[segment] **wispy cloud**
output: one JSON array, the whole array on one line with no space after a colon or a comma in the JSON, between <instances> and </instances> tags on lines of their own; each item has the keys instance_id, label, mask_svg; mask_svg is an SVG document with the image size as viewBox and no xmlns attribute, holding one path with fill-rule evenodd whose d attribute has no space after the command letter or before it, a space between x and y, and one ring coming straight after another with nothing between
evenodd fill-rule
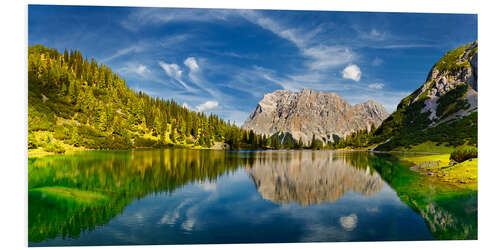
<instances>
[{"instance_id":1,"label":"wispy cloud","mask_svg":"<svg viewBox=\"0 0 500 250\"><path fill-rule=\"evenodd\" d=\"M215 20L226 20L228 16L233 15L234 11L213 9L188 9L166 8L138 8L131 12L129 16L120 23L125 28L132 31L137 31L144 25L150 24L151 25L155 25L174 22L185 22L189 21L193 22L209 22Z\"/></svg>"},{"instance_id":2,"label":"wispy cloud","mask_svg":"<svg viewBox=\"0 0 500 250\"><path fill-rule=\"evenodd\" d=\"M392 37L387 31L382 31L375 28L373 28L370 30L363 30L359 28L356 26L352 27L358 32L359 38L372 41L382 41L388 39Z\"/></svg>"},{"instance_id":3,"label":"wispy cloud","mask_svg":"<svg viewBox=\"0 0 500 250\"><path fill-rule=\"evenodd\" d=\"M180 34L176 35L173 35L165 37L159 40L159 42L160 46L161 46L168 49L172 49L172 47L175 47L184 42L185 42L193 37L193 35L189 34Z\"/></svg>"},{"instance_id":4,"label":"wispy cloud","mask_svg":"<svg viewBox=\"0 0 500 250\"><path fill-rule=\"evenodd\" d=\"M177 64L168 64L162 61L159 61L158 63L168 76L174 79L182 85L186 90L190 91L193 89L187 85L181 78L182 78L182 74L183 72Z\"/></svg>"},{"instance_id":5,"label":"wispy cloud","mask_svg":"<svg viewBox=\"0 0 500 250\"><path fill-rule=\"evenodd\" d=\"M117 51L113 54L105 58L101 59L100 58L100 62L105 63L113 60L119 57L132 53L136 53L140 52L144 50L144 46L136 45L132 45L132 46L125 48L121 49Z\"/></svg>"},{"instance_id":6,"label":"wispy cloud","mask_svg":"<svg viewBox=\"0 0 500 250\"><path fill-rule=\"evenodd\" d=\"M314 28L309 27L305 28L290 27L277 21L263 15L257 11L249 10L239 11L247 20L260 26L264 29L268 30L282 38L292 42L300 50L302 54L310 59L308 65L310 70L323 70L338 67L346 64L355 60L357 56L351 49L345 46L330 44L326 44L317 39L317 35L323 31L321 26Z\"/></svg>"},{"instance_id":7,"label":"wispy cloud","mask_svg":"<svg viewBox=\"0 0 500 250\"><path fill-rule=\"evenodd\" d=\"M151 74L151 70L146 66L140 63L132 62L127 62L124 67L118 69L118 72L124 74L135 74L140 76L144 78L145 77L149 74Z\"/></svg>"},{"instance_id":8,"label":"wispy cloud","mask_svg":"<svg viewBox=\"0 0 500 250\"><path fill-rule=\"evenodd\" d=\"M225 57L229 57L241 59L258 59L259 57L259 56L255 54L251 54L237 53L233 51L224 51L220 52L220 51L202 48L203 51L214 55Z\"/></svg>"},{"instance_id":9,"label":"wispy cloud","mask_svg":"<svg viewBox=\"0 0 500 250\"><path fill-rule=\"evenodd\" d=\"M182 75L183 72L177 64L168 64L164 62L160 61L159 60L159 64L164 70L167 74L169 76L176 79L180 79Z\"/></svg>"},{"instance_id":10,"label":"wispy cloud","mask_svg":"<svg viewBox=\"0 0 500 250\"><path fill-rule=\"evenodd\" d=\"M370 84L369 83L368 88L375 89L381 89L385 86L384 85L383 83L372 83L374 84Z\"/></svg>"},{"instance_id":11,"label":"wispy cloud","mask_svg":"<svg viewBox=\"0 0 500 250\"><path fill-rule=\"evenodd\" d=\"M199 67L197 63L195 58L193 57L188 57L184 62L184 63L191 71L195 72L199 70Z\"/></svg>"},{"instance_id":12,"label":"wispy cloud","mask_svg":"<svg viewBox=\"0 0 500 250\"><path fill-rule=\"evenodd\" d=\"M410 43L408 44L392 44L376 46L372 46L375 48L388 49L399 49L416 48L426 48L441 47L441 45L433 44L414 44Z\"/></svg>"},{"instance_id":13,"label":"wispy cloud","mask_svg":"<svg viewBox=\"0 0 500 250\"><path fill-rule=\"evenodd\" d=\"M222 98L223 94L221 91L218 91L214 84L206 80L203 74L203 70L200 64L202 62L194 57L189 57L185 59L184 64L189 70L188 76L190 81L194 84L201 90L210 95L211 97L219 99Z\"/></svg>"},{"instance_id":14,"label":"wispy cloud","mask_svg":"<svg viewBox=\"0 0 500 250\"><path fill-rule=\"evenodd\" d=\"M309 64L309 67L314 70L321 70L331 68L335 68L346 64L355 60L356 56L351 49L346 47L340 46L330 46L321 45L317 46L311 47L304 49L303 54L313 59Z\"/></svg>"}]
</instances>

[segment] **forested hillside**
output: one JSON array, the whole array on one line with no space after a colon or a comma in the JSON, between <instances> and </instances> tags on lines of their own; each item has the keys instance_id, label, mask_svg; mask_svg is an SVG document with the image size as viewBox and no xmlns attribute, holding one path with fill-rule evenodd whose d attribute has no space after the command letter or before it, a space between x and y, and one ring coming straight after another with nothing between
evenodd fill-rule
<instances>
[{"instance_id":1,"label":"forested hillside","mask_svg":"<svg viewBox=\"0 0 500 250\"><path fill-rule=\"evenodd\" d=\"M209 148L220 142L219 147L223 145L233 148L247 148L267 145L268 141L250 131L246 131L212 114L209 115L184 108L172 100L165 100L151 97L141 92L137 92L129 88L124 80L103 64L99 64L93 59L87 60L78 50L61 53L54 49L50 49L40 45L29 46L28 62L28 148L32 151L64 152L68 150L85 149L125 149L143 147L160 147L174 145Z\"/></svg>"}]
</instances>

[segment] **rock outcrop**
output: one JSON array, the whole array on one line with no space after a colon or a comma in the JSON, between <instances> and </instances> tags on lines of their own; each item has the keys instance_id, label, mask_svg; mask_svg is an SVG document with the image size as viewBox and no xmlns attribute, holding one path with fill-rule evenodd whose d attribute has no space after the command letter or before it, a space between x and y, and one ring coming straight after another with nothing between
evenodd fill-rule
<instances>
[{"instance_id":1,"label":"rock outcrop","mask_svg":"<svg viewBox=\"0 0 500 250\"><path fill-rule=\"evenodd\" d=\"M477 110L478 91L477 86L477 51L478 43L477 41L449 52L437 63L434 66L429 73L425 83L423 85L416 96L412 98L412 103L416 102L419 98L426 98L424 107L421 112L424 113L430 111L429 119L433 121L430 126L433 127L445 122L466 116ZM466 86L465 93L461 96L457 96L452 105L458 101L462 100L468 103L463 109L455 110L451 113L442 112L438 112L439 100L448 93L461 85Z\"/></svg>"},{"instance_id":2,"label":"rock outcrop","mask_svg":"<svg viewBox=\"0 0 500 250\"><path fill-rule=\"evenodd\" d=\"M305 89L298 92L294 92L286 90L279 90L265 95L254 110L243 124L242 128L254 131L259 134L272 135L276 133L290 133L297 140L302 139L304 143L309 143L312 139L313 135L324 142L333 141L335 137L344 137L356 131L363 129L371 129L373 125L377 128L388 115L384 107L380 104L372 100L352 106L335 93L330 93Z\"/></svg>"}]
</instances>

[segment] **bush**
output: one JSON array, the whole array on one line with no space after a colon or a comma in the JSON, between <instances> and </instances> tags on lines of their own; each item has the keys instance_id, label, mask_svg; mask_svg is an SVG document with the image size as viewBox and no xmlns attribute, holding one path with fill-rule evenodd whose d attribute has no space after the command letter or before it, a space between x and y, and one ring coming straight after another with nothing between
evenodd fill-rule
<instances>
[{"instance_id":1,"label":"bush","mask_svg":"<svg viewBox=\"0 0 500 250\"><path fill-rule=\"evenodd\" d=\"M472 158L477 158L478 156L478 152L477 148L467 148L465 149L459 149L452 152L450 156L450 159L460 163L461 162L465 161Z\"/></svg>"},{"instance_id":2,"label":"bush","mask_svg":"<svg viewBox=\"0 0 500 250\"><path fill-rule=\"evenodd\" d=\"M38 148L39 143L37 139L36 139L34 134L32 133L28 133L28 149L34 149Z\"/></svg>"},{"instance_id":3,"label":"bush","mask_svg":"<svg viewBox=\"0 0 500 250\"><path fill-rule=\"evenodd\" d=\"M47 144L45 148L44 149L48 152L60 153L64 153L65 151L65 150L64 146L55 142L50 142L52 143Z\"/></svg>"}]
</instances>

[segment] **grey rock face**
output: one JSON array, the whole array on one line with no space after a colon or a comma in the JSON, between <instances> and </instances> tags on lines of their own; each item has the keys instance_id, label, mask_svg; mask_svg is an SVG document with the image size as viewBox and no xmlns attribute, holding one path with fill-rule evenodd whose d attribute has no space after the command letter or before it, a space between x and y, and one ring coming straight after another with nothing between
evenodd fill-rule
<instances>
[{"instance_id":1,"label":"grey rock face","mask_svg":"<svg viewBox=\"0 0 500 250\"><path fill-rule=\"evenodd\" d=\"M279 90L265 95L254 110L243 124L242 128L254 131L259 134L271 135L278 132L288 132L297 140L302 139L305 143L309 143L314 135L325 142L333 141L333 135L344 137L356 131L363 129L370 129L372 125L379 126L388 115L384 107L380 104L372 100L352 106L335 93L330 93L305 89L300 90L302 91L296 92L284 90Z\"/></svg>"},{"instance_id":2,"label":"grey rock face","mask_svg":"<svg viewBox=\"0 0 500 250\"><path fill-rule=\"evenodd\" d=\"M426 81L420 90L419 94L411 102L416 102L423 94L430 98L425 101L426 106L420 111L423 113L430 111L429 119L434 122L429 126L436 126L444 122L460 117L464 117L477 110L478 89L477 78L477 70L478 72L477 58L478 54L477 49L478 43L476 40L468 46L456 62L457 65L468 63L468 66L456 71L450 71L448 70L440 71L436 65L431 70ZM461 110L454 114L443 119L437 116L436 112L438 105L438 100L447 93L462 84L468 84L468 89L466 94L463 98L471 105L465 110Z\"/></svg>"}]
</instances>

